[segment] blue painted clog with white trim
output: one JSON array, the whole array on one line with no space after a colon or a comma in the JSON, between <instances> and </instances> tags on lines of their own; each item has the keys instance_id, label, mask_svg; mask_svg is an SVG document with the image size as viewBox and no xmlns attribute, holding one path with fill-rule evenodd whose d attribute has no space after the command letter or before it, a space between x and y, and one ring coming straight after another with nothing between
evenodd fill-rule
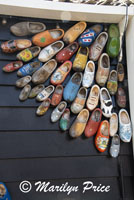
<instances>
[{"instance_id":1,"label":"blue painted clog with white trim","mask_svg":"<svg viewBox=\"0 0 134 200\"><path fill-rule=\"evenodd\" d=\"M85 31L84 32L80 37L78 40L78 41L80 45L80 46L87 47L92 44L95 39L100 33L101 31L102 33L103 27L103 26L99 24L97 24L91 27Z\"/></svg>"},{"instance_id":2,"label":"blue painted clog with white trim","mask_svg":"<svg viewBox=\"0 0 134 200\"><path fill-rule=\"evenodd\" d=\"M37 60L38 61L31 62L27 64L26 64L18 70L17 75L21 77L29 75L31 75L43 65L43 63Z\"/></svg>"},{"instance_id":3,"label":"blue painted clog with white trim","mask_svg":"<svg viewBox=\"0 0 134 200\"><path fill-rule=\"evenodd\" d=\"M128 113L125 109L121 109L119 112L119 133L120 137L123 142L130 142L131 140L132 134L132 130L130 118Z\"/></svg>"},{"instance_id":4,"label":"blue painted clog with white trim","mask_svg":"<svg viewBox=\"0 0 134 200\"><path fill-rule=\"evenodd\" d=\"M3 182L0 182L0 200L11 200L11 198L6 186Z\"/></svg>"},{"instance_id":5,"label":"blue painted clog with white trim","mask_svg":"<svg viewBox=\"0 0 134 200\"><path fill-rule=\"evenodd\" d=\"M73 75L67 84L64 89L63 96L64 100L68 102L72 102L75 98L77 94L81 84L82 78L82 74L81 72L77 72L73 74Z\"/></svg>"}]
</instances>

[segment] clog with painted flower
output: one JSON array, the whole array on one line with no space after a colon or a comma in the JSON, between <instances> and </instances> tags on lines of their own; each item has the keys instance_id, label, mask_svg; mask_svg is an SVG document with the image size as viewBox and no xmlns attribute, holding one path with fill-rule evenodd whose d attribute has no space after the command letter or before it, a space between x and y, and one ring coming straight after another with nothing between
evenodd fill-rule
<instances>
[{"instance_id":1,"label":"clog with painted flower","mask_svg":"<svg viewBox=\"0 0 134 200\"><path fill-rule=\"evenodd\" d=\"M41 48L37 46L33 46L35 47L31 47L24 50L17 54L17 59L21 60L25 62L27 62L36 57L40 52Z\"/></svg>"},{"instance_id":2,"label":"clog with painted flower","mask_svg":"<svg viewBox=\"0 0 134 200\"><path fill-rule=\"evenodd\" d=\"M77 95L77 96L74 101L71 105L71 110L74 114L78 114L84 107L87 95L87 89L83 87L81 87L78 92Z\"/></svg>"},{"instance_id":3,"label":"clog with painted flower","mask_svg":"<svg viewBox=\"0 0 134 200\"><path fill-rule=\"evenodd\" d=\"M75 73L74 73L69 81L66 85L64 89L63 96L64 100L68 102L72 102L75 98L77 94L81 84L82 80L82 73L78 72L77 72Z\"/></svg>"},{"instance_id":4,"label":"clog with painted flower","mask_svg":"<svg viewBox=\"0 0 134 200\"><path fill-rule=\"evenodd\" d=\"M107 87L109 91L109 92L111 95L115 95L117 91L118 86L117 79L117 71L116 70L112 70L109 75L109 78L107 83Z\"/></svg>"},{"instance_id":5,"label":"clog with painted flower","mask_svg":"<svg viewBox=\"0 0 134 200\"><path fill-rule=\"evenodd\" d=\"M64 30L62 29L50 29L52 30L47 30L43 32L37 34L33 36L32 40L33 44L34 44L40 47L44 47L47 46L52 43L56 41L61 39L64 35Z\"/></svg>"},{"instance_id":6,"label":"clog with painted flower","mask_svg":"<svg viewBox=\"0 0 134 200\"><path fill-rule=\"evenodd\" d=\"M60 85L56 86L56 87L52 97L51 104L51 105L56 106L61 102L63 93L63 86L61 85Z\"/></svg>"},{"instance_id":7,"label":"clog with painted flower","mask_svg":"<svg viewBox=\"0 0 134 200\"><path fill-rule=\"evenodd\" d=\"M39 116L41 116L45 114L49 108L51 103L51 101L48 97L47 99L45 99L37 109L36 114Z\"/></svg>"},{"instance_id":8,"label":"clog with painted flower","mask_svg":"<svg viewBox=\"0 0 134 200\"><path fill-rule=\"evenodd\" d=\"M45 30L46 29L46 25L42 23L38 22L32 22L26 21L28 22L20 22L15 24L10 27L10 30L14 35L19 36L24 36L36 34Z\"/></svg>"},{"instance_id":9,"label":"clog with painted flower","mask_svg":"<svg viewBox=\"0 0 134 200\"><path fill-rule=\"evenodd\" d=\"M50 85L44 89L37 95L36 100L39 101L43 101L49 97L54 91L55 89L53 85Z\"/></svg>"},{"instance_id":10,"label":"clog with painted flower","mask_svg":"<svg viewBox=\"0 0 134 200\"><path fill-rule=\"evenodd\" d=\"M35 84L40 84L45 82L53 72L56 68L57 66L57 61L54 59L49 60L47 63L46 63L32 75L32 82Z\"/></svg>"},{"instance_id":11,"label":"clog with painted flower","mask_svg":"<svg viewBox=\"0 0 134 200\"><path fill-rule=\"evenodd\" d=\"M29 98L33 98L37 96L44 88L44 86L45 85L41 84L39 85L38 85L33 88L32 89L29 95Z\"/></svg>"},{"instance_id":12,"label":"clog with painted flower","mask_svg":"<svg viewBox=\"0 0 134 200\"><path fill-rule=\"evenodd\" d=\"M125 109L121 109L119 112L119 133L120 137L123 142L130 142L132 137L132 128L130 118L128 113Z\"/></svg>"},{"instance_id":13,"label":"clog with painted flower","mask_svg":"<svg viewBox=\"0 0 134 200\"><path fill-rule=\"evenodd\" d=\"M51 77L50 82L54 85L58 85L63 83L70 71L72 67L72 62L70 61L65 61L53 74Z\"/></svg>"},{"instance_id":14,"label":"clog with painted flower","mask_svg":"<svg viewBox=\"0 0 134 200\"><path fill-rule=\"evenodd\" d=\"M26 77L21 78L16 81L16 86L20 88L21 88L28 84L31 80L31 76L24 76Z\"/></svg>"},{"instance_id":15,"label":"clog with painted flower","mask_svg":"<svg viewBox=\"0 0 134 200\"><path fill-rule=\"evenodd\" d=\"M59 52L56 56L56 59L57 61L62 63L66 61L71 59L71 57L75 54L78 49L79 46L77 42L73 42Z\"/></svg>"},{"instance_id":16,"label":"clog with painted flower","mask_svg":"<svg viewBox=\"0 0 134 200\"><path fill-rule=\"evenodd\" d=\"M2 51L6 53L13 53L17 51L22 50L26 48L31 47L32 44L30 40L24 39L19 39L15 40L10 40L2 43L1 46Z\"/></svg>"},{"instance_id":17,"label":"clog with painted flower","mask_svg":"<svg viewBox=\"0 0 134 200\"><path fill-rule=\"evenodd\" d=\"M108 54L104 53L100 56L98 63L98 67L96 75L96 81L100 86L104 86L108 78L109 73L110 69L110 60Z\"/></svg>"},{"instance_id":18,"label":"clog with painted flower","mask_svg":"<svg viewBox=\"0 0 134 200\"><path fill-rule=\"evenodd\" d=\"M109 122L107 120L103 120L105 121L102 121L97 132L95 139L95 145L97 149L101 152L104 152L106 149L108 145L109 141L109 131L110 133L109 128Z\"/></svg>"},{"instance_id":19,"label":"clog with painted flower","mask_svg":"<svg viewBox=\"0 0 134 200\"><path fill-rule=\"evenodd\" d=\"M89 48L89 59L93 61L97 61L99 58L106 44L108 38L108 34L105 32L101 32L98 36L94 42Z\"/></svg>"},{"instance_id":20,"label":"clog with painted flower","mask_svg":"<svg viewBox=\"0 0 134 200\"><path fill-rule=\"evenodd\" d=\"M124 80L124 74L125 76L124 72L124 68L123 64L119 63L117 66L117 69L118 81L121 82Z\"/></svg>"},{"instance_id":21,"label":"clog with painted flower","mask_svg":"<svg viewBox=\"0 0 134 200\"><path fill-rule=\"evenodd\" d=\"M120 35L118 26L114 24L111 24L108 30L108 40L107 44L106 49L107 54L112 58L114 58L118 56L120 49Z\"/></svg>"},{"instance_id":22,"label":"clog with painted flower","mask_svg":"<svg viewBox=\"0 0 134 200\"><path fill-rule=\"evenodd\" d=\"M80 47L74 60L73 65L73 70L76 71L83 71L85 67L87 62L88 56L89 51L87 47Z\"/></svg>"},{"instance_id":23,"label":"clog with painted flower","mask_svg":"<svg viewBox=\"0 0 134 200\"><path fill-rule=\"evenodd\" d=\"M31 62L27 64L26 64L17 71L17 75L21 77L23 76L30 75L31 75L43 65L42 63L38 61L33 61L35 62Z\"/></svg>"},{"instance_id":24,"label":"clog with painted flower","mask_svg":"<svg viewBox=\"0 0 134 200\"><path fill-rule=\"evenodd\" d=\"M64 112L67 106L67 103L64 101L60 102L60 103L53 111L51 115L51 121L53 122L57 122L60 118Z\"/></svg>"},{"instance_id":25,"label":"clog with painted flower","mask_svg":"<svg viewBox=\"0 0 134 200\"><path fill-rule=\"evenodd\" d=\"M112 137L117 133L118 129L118 117L116 113L112 113L112 116L110 118L110 122L109 120L110 126L110 136Z\"/></svg>"},{"instance_id":26,"label":"clog with painted flower","mask_svg":"<svg viewBox=\"0 0 134 200\"><path fill-rule=\"evenodd\" d=\"M92 44L95 39L100 33L101 31L102 33L103 27L103 26L99 24L97 24L89 28L85 31L84 32L80 37L78 41L80 45L80 46L87 47Z\"/></svg>"},{"instance_id":27,"label":"clog with painted flower","mask_svg":"<svg viewBox=\"0 0 134 200\"><path fill-rule=\"evenodd\" d=\"M86 104L87 108L91 111L95 109L97 106L99 101L99 97L100 89L98 85L93 85L90 91Z\"/></svg>"},{"instance_id":28,"label":"clog with painted flower","mask_svg":"<svg viewBox=\"0 0 134 200\"><path fill-rule=\"evenodd\" d=\"M46 47L42 49L38 57L38 59L42 62L47 62L49 60L55 55L64 47L64 43L61 41L57 41L53 43Z\"/></svg>"},{"instance_id":29,"label":"clog with painted flower","mask_svg":"<svg viewBox=\"0 0 134 200\"><path fill-rule=\"evenodd\" d=\"M85 29L87 25L86 22L79 22L77 23L65 32L65 34L63 38L63 41L68 44L74 42Z\"/></svg>"},{"instance_id":30,"label":"clog with painted flower","mask_svg":"<svg viewBox=\"0 0 134 200\"><path fill-rule=\"evenodd\" d=\"M86 66L83 77L82 83L83 87L86 87L87 88L91 86L93 82L94 78L95 70L95 65L93 61L89 61Z\"/></svg>"},{"instance_id":31,"label":"clog with painted flower","mask_svg":"<svg viewBox=\"0 0 134 200\"><path fill-rule=\"evenodd\" d=\"M8 190L6 186L3 182L0 182L0 200L11 200L11 198Z\"/></svg>"},{"instance_id":32,"label":"clog with painted flower","mask_svg":"<svg viewBox=\"0 0 134 200\"><path fill-rule=\"evenodd\" d=\"M12 72L17 70L23 66L23 62L21 61L16 61L12 62L4 66L2 69L4 72Z\"/></svg>"},{"instance_id":33,"label":"clog with painted flower","mask_svg":"<svg viewBox=\"0 0 134 200\"><path fill-rule=\"evenodd\" d=\"M84 132L89 116L89 111L86 109L85 109L81 110L81 111L76 118L71 127L69 130L69 133L71 137L75 138L80 136Z\"/></svg>"},{"instance_id":34,"label":"clog with painted flower","mask_svg":"<svg viewBox=\"0 0 134 200\"><path fill-rule=\"evenodd\" d=\"M60 122L60 128L63 132L64 131L68 130L70 122L70 111L67 107L61 117Z\"/></svg>"},{"instance_id":35,"label":"clog with painted flower","mask_svg":"<svg viewBox=\"0 0 134 200\"><path fill-rule=\"evenodd\" d=\"M22 90L19 96L19 100L21 101L25 101L28 97L30 93L31 89L31 87L28 83Z\"/></svg>"},{"instance_id":36,"label":"clog with painted flower","mask_svg":"<svg viewBox=\"0 0 134 200\"><path fill-rule=\"evenodd\" d=\"M101 120L102 116L102 112L101 109L97 108L92 112L91 116L88 121L84 132L86 137L90 137L96 134L97 131L99 127Z\"/></svg>"}]
</instances>

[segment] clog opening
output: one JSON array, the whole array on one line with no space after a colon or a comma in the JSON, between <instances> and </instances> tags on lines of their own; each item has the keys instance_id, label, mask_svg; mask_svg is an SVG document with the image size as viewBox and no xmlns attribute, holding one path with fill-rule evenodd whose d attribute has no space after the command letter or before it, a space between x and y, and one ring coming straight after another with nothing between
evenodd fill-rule
<instances>
[{"instance_id":1,"label":"clog opening","mask_svg":"<svg viewBox=\"0 0 134 200\"><path fill-rule=\"evenodd\" d=\"M88 119L89 115L89 114L88 110L84 109L85 110L82 110L78 116L78 118L81 122L86 123Z\"/></svg>"},{"instance_id":2,"label":"clog opening","mask_svg":"<svg viewBox=\"0 0 134 200\"><path fill-rule=\"evenodd\" d=\"M34 62L30 64L33 68L39 67L40 66L40 62Z\"/></svg>"},{"instance_id":3,"label":"clog opening","mask_svg":"<svg viewBox=\"0 0 134 200\"><path fill-rule=\"evenodd\" d=\"M87 91L86 93L87 90L85 88L81 88L78 94L78 96L82 98L86 98Z\"/></svg>"},{"instance_id":4,"label":"clog opening","mask_svg":"<svg viewBox=\"0 0 134 200\"><path fill-rule=\"evenodd\" d=\"M21 63L13 63L14 68L17 68L21 66Z\"/></svg>"},{"instance_id":5,"label":"clog opening","mask_svg":"<svg viewBox=\"0 0 134 200\"><path fill-rule=\"evenodd\" d=\"M86 47L81 47L79 53L85 55L87 55L87 51L88 51Z\"/></svg>"},{"instance_id":6,"label":"clog opening","mask_svg":"<svg viewBox=\"0 0 134 200\"><path fill-rule=\"evenodd\" d=\"M65 72L68 72L70 68L70 64L71 63L67 62L61 66L61 70Z\"/></svg>"},{"instance_id":7,"label":"clog opening","mask_svg":"<svg viewBox=\"0 0 134 200\"><path fill-rule=\"evenodd\" d=\"M74 51L77 49L77 45L78 44L74 43L69 46L69 50L73 52Z\"/></svg>"},{"instance_id":8,"label":"clog opening","mask_svg":"<svg viewBox=\"0 0 134 200\"><path fill-rule=\"evenodd\" d=\"M51 100L47 99L41 104L41 107L48 107L50 105L50 101Z\"/></svg>"},{"instance_id":9,"label":"clog opening","mask_svg":"<svg viewBox=\"0 0 134 200\"><path fill-rule=\"evenodd\" d=\"M33 29L33 31L36 30L40 31L40 30L44 29L44 25L40 23L32 22L30 22L29 25L30 30L32 31Z\"/></svg>"},{"instance_id":10,"label":"clog opening","mask_svg":"<svg viewBox=\"0 0 134 200\"><path fill-rule=\"evenodd\" d=\"M119 145L120 144L120 140L118 135L116 135L114 136L112 141L114 145Z\"/></svg>"},{"instance_id":11,"label":"clog opening","mask_svg":"<svg viewBox=\"0 0 134 200\"><path fill-rule=\"evenodd\" d=\"M122 123L125 124L129 124L130 122L130 120L128 114L124 111L123 110L120 114L120 118Z\"/></svg>"},{"instance_id":12,"label":"clog opening","mask_svg":"<svg viewBox=\"0 0 134 200\"><path fill-rule=\"evenodd\" d=\"M49 72L47 73L52 73L56 66L56 62L53 60L49 61L45 66L45 71Z\"/></svg>"},{"instance_id":13,"label":"clog opening","mask_svg":"<svg viewBox=\"0 0 134 200\"><path fill-rule=\"evenodd\" d=\"M66 105L64 104L66 103L61 103L60 105L59 103L58 109L61 113L62 112Z\"/></svg>"},{"instance_id":14,"label":"clog opening","mask_svg":"<svg viewBox=\"0 0 134 200\"><path fill-rule=\"evenodd\" d=\"M22 39L18 39L17 41L16 39L16 44L19 49L23 49L31 46L31 41L30 40Z\"/></svg>"},{"instance_id":15,"label":"clog opening","mask_svg":"<svg viewBox=\"0 0 134 200\"><path fill-rule=\"evenodd\" d=\"M96 25L90 28L95 31L97 35L101 30L102 28L102 26L98 24Z\"/></svg>"},{"instance_id":16,"label":"clog opening","mask_svg":"<svg viewBox=\"0 0 134 200\"><path fill-rule=\"evenodd\" d=\"M35 55L40 51L40 47L36 46L38 47L33 47L30 49L33 55L34 53Z\"/></svg>"},{"instance_id":17,"label":"clog opening","mask_svg":"<svg viewBox=\"0 0 134 200\"><path fill-rule=\"evenodd\" d=\"M119 74L123 74L124 73L124 69L122 64L120 62L117 67L117 70Z\"/></svg>"},{"instance_id":18,"label":"clog opening","mask_svg":"<svg viewBox=\"0 0 134 200\"><path fill-rule=\"evenodd\" d=\"M102 66L105 68L109 68L109 60L107 55L104 55L102 58Z\"/></svg>"},{"instance_id":19,"label":"clog opening","mask_svg":"<svg viewBox=\"0 0 134 200\"><path fill-rule=\"evenodd\" d=\"M58 37L62 36L63 33L62 30L52 30L50 31L49 31L52 38L55 39L60 38Z\"/></svg>"},{"instance_id":20,"label":"clog opening","mask_svg":"<svg viewBox=\"0 0 134 200\"><path fill-rule=\"evenodd\" d=\"M45 89L47 93L51 93L54 89L53 86L50 86L46 88Z\"/></svg>"},{"instance_id":21,"label":"clog opening","mask_svg":"<svg viewBox=\"0 0 134 200\"><path fill-rule=\"evenodd\" d=\"M58 85L56 88L55 92L58 94L62 94L63 89L62 85Z\"/></svg>"},{"instance_id":22,"label":"clog opening","mask_svg":"<svg viewBox=\"0 0 134 200\"><path fill-rule=\"evenodd\" d=\"M107 90L103 89L102 92L102 98L105 100L109 100L110 98L108 94Z\"/></svg>"},{"instance_id":23,"label":"clog opening","mask_svg":"<svg viewBox=\"0 0 134 200\"><path fill-rule=\"evenodd\" d=\"M100 46L104 46L107 40L107 35L104 33L103 33L99 35L97 39L97 43L98 42Z\"/></svg>"},{"instance_id":24,"label":"clog opening","mask_svg":"<svg viewBox=\"0 0 134 200\"><path fill-rule=\"evenodd\" d=\"M63 43L61 42L57 42L51 46L53 47L53 48L55 52L56 52L62 48L63 47Z\"/></svg>"},{"instance_id":25,"label":"clog opening","mask_svg":"<svg viewBox=\"0 0 134 200\"><path fill-rule=\"evenodd\" d=\"M93 87L91 92L93 96L97 96L97 98L99 94L99 90L98 87Z\"/></svg>"},{"instance_id":26,"label":"clog opening","mask_svg":"<svg viewBox=\"0 0 134 200\"><path fill-rule=\"evenodd\" d=\"M76 84L79 84L81 82L81 78L82 78L80 73L76 73L72 78L72 82Z\"/></svg>"},{"instance_id":27,"label":"clog opening","mask_svg":"<svg viewBox=\"0 0 134 200\"><path fill-rule=\"evenodd\" d=\"M109 136L109 128L107 120L106 122L105 120L101 126L101 131L102 135L107 136Z\"/></svg>"},{"instance_id":28,"label":"clog opening","mask_svg":"<svg viewBox=\"0 0 134 200\"><path fill-rule=\"evenodd\" d=\"M0 184L0 198L3 198L6 193L6 189L5 189L4 185Z\"/></svg>"},{"instance_id":29,"label":"clog opening","mask_svg":"<svg viewBox=\"0 0 134 200\"><path fill-rule=\"evenodd\" d=\"M94 64L91 62L89 62L87 67L87 71L90 72L94 72Z\"/></svg>"},{"instance_id":30,"label":"clog opening","mask_svg":"<svg viewBox=\"0 0 134 200\"><path fill-rule=\"evenodd\" d=\"M112 72L111 70L110 76L110 80L115 81L117 81L117 73L114 69Z\"/></svg>"},{"instance_id":31,"label":"clog opening","mask_svg":"<svg viewBox=\"0 0 134 200\"><path fill-rule=\"evenodd\" d=\"M100 121L101 115L100 111L98 110L96 110L93 114L91 118L93 121L98 122Z\"/></svg>"}]
</instances>

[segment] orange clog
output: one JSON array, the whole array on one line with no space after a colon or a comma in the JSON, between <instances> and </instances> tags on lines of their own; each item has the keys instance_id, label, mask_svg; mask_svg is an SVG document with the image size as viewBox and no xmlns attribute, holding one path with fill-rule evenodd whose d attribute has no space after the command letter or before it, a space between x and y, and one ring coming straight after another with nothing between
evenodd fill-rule
<instances>
[{"instance_id":1,"label":"orange clog","mask_svg":"<svg viewBox=\"0 0 134 200\"><path fill-rule=\"evenodd\" d=\"M35 44L40 47L44 47L56 41L61 39L64 35L64 30L62 29L50 29L52 30L47 30L43 32L39 33L34 36L33 36L32 40L33 44Z\"/></svg>"},{"instance_id":2,"label":"orange clog","mask_svg":"<svg viewBox=\"0 0 134 200\"><path fill-rule=\"evenodd\" d=\"M55 90L53 96L52 95L51 105L56 106L61 102L63 93L63 86L62 85L58 85Z\"/></svg>"},{"instance_id":3,"label":"orange clog","mask_svg":"<svg viewBox=\"0 0 134 200\"><path fill-rule=\"evenodd\" d=\"M58 85L62 83L63 83L63 82L69 73L72 67L72 62L71 61L67 61L63 63L54 73L51 77L50 82L54 85Z\"/></svg>"},{"instance_id":4,"label":"orange clog","mask_svg":"<svg viewBox=\"0 0 134 200\"><path fill-rule=\"evenodd\" d=\"M102 121L97 132L97 134L95 138L95 145L97 149L101 152L104 152L106 149L108 145L109 140L110 130L109 122L107 120L103 120L105 121Z\"/></svg>"}]
</instances>

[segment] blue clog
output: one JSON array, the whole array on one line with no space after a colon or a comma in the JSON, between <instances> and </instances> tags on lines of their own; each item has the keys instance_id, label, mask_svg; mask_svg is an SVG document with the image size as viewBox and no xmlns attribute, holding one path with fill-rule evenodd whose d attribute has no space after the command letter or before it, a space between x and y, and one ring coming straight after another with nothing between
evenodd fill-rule
<instances>
[{"instance_id":1,"label":"blue clog","mask_svg":"<svg viewBox=\"0 0 134 200\"><path fill-rule=\"evenodd\" d=\"M77 94L81 84L82 78L82 73L78 72L74 73L73 75L67 84L64 89L63 96L64 100L68 102L72 102L75 98Z\"/></svg>"},{"instance_id":2,"label":"blue clog","mask_svg":"<svg viewBox=\"0 0 134 200\"><path fill-rule=\"evenodd\" d=\"M82 34L78 40L78 41L80 45L80 46L87 47L91 45L95 39L99 34L101 31L102 33L103 27L103 26L99 24L97 24L93 26L88 29Z\"/></svg>"},{"instance_id":3,"label":"blue clog","mask_svg":"<svg viewBox=\"0 0 134 200\"><path fill-rule=\"evenodd\" d=\"M5 185L3 182L0 182L0 200L11 200L11 198L6 186Z\"/></svg>"},{"instance_id":4,"label":"blue clog","mask_svg":"<svg viewBox=\"0 0 134 200\"><path fill-rule=\"evenodd\" d=\"M38 61L31 62L27 64L26 64L21 68L18 70L17 75L21 77L29 75L31 75L43 65L43 63L37 60Z\"/></svg>"}]
</instances>

